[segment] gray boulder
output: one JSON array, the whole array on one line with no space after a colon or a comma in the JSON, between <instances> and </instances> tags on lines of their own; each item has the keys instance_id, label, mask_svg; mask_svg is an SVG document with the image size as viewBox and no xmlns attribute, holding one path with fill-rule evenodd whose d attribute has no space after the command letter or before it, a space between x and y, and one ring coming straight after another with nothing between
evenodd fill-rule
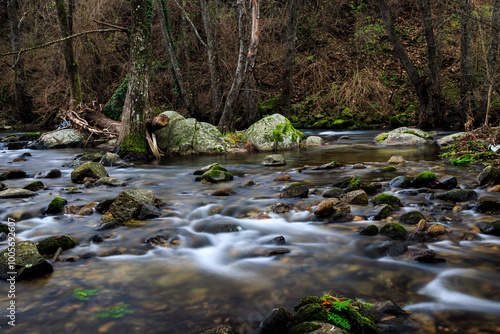
<instances>
[{"instance_id":1,"label":"gray boulder","mask_svg":"<svg viewBox=\"0 0 500 334\"><path fill-rule=\"evenodd\" d=\"M308 136L305 141L305 145L306 147L317 146L322 146L323 144L323 140L321 137L317 136Z\"/></svg>"},{"instance_id":2,"label":"gray boulder","mask_svg":"<svg viewBox=\"0 0 500 334\"><path fill-rule=\"evenodd\" d=\"M77 130L71 129L65 129L53 132L43 135L40 139L43 145L47 148L56 148L75 147L79 145L79 143L86 139L87 136L83 133L78 132Z\"/></svg>"},{"instance_id":3,"label":"gray boulder","mask_svg":"<svg viewBox=\"0 0 500 334\"><path fill-rule=\"evenodd\" d=\"M266 166L281 166L286 165L286 161L283 155L281 154L274 154L270 155L267 155L261 163L261 165Z\"/></svg>"},{"instance_id":4,"label":"gray boulder","mask_svg":"<svg viewBox=\"0 0 500 334\"><path fill-rule=\"evenodd\" d=\"M427 143L427 140L431 140L432 136L419 129L414 129L403 127L391 131L387 133L382 133L377 136L374 141L377 145L388 146L412 146L423 145Z\"/></svg>"},{"instance_id":5,"label":"gray boulder","mask_svg":"<svg viewBox=\"0 0 500 334\"><path fill-rule=\"evenodd\" d=\"M227 142L222 138L222 134L211 124L200 122L193 118L186 119L174 111L167 111L162 114L167 115L170 120L168 125L161 129L153 132L157 139L158 147L168 154L179 154L212 153L222 153L226 152L229 146Z\"/></svg>"},{"instance_id":6,"label":"gray boulder","mask_svg":"<svg viewBox=\"0 0 500 334\"><path fill-rule=\"evenodd\" d=\"M119 155L109 152L107 152L101 159L99 162L104 166L119 166L123 165L123 162Z\"/></svg>"},{"instance_id":7,"label":"gray boulder","mask_svg":"<svg viewBox=\"0 0 500 334\"><path fill-rule=\"evenodd\" d=\"M103 177L109 177L109 176L106 170L100 163L96 162L86 162L81 165L74 170L71 174L71 180L74 182L78 182L83 181L86 177L99 179Z\"/></svg>"},{"instance_id":8,"label":"gray boulder","mask_svg":"<svg viewBox=\"0 0 500 334\"><path fill-rule=\"evenodd\" d=\"M42 276L53 271L53 267L41 256L37 249L36 244L32 241L22 241L14 243L15 259L13 269L9 263L9 248L6 248L0 255L0 279L8 279L12 276L19 280L34 278ZM10 272L16 272L15 275L7 274Z\"/></svg>"},{"instance_id":9,"label":"gray boulder","mask_svg":"<svg viewBox=\"0 0 500 334\"><path fill-rule=\"evenodd\" d=\"M500 184L500 169L496 168L492 166L487 166L479 175L478 177L479 185L482 186L486 185L489 186Z\"/></svg>"},{"instance_id":10,"label":"gray boulder","mask_svg":"<svg viewBox=\"0 0 500 334\"><path fill-rule=\"evenodd\" d=\"M441 146L446 146L451 144L457 141L465 135L466 135L466 132L460 132L452 134L443 137L437 140L438 145Z\"/></svg>"},{"instance_id":11,"label":"gray boulder","mask_svg":"<svg viewBox=\"0 0 500 334\"><path fill-rule=\"evenodd\" d=\"M474 200L478 199L478 195L477 194L474 190L468 189L454 189L445 192L436 196L436 198L443 200L455 202L461 202Z\"/></svg>"},{"instance_id":12,"label":"gray boulder","mask_svg":"<svg viewBox=\"0 0 500 334\"><path fill-rule=\"evenodd\" d=\"M8 189L1 191L0 192L0 198L4 199L7 198L23 198L35 196L37 194L34 192L29 190L17 188L10 188L12 189Z\"/></svg>"},{"instance_id":13,"label":"gray boulder","mask_svg":"<svg viewBox=\"0 0 500 334\"><path fill-rule=\"evenodd\" d=\"M278 114L273 114L262 119L250 126L245 132L244 139L251 142L254 148L260 151L285 150L298 146L304 137L304 134L294 128L289 120L283 116Z\"/></svg>"}]
</instances>

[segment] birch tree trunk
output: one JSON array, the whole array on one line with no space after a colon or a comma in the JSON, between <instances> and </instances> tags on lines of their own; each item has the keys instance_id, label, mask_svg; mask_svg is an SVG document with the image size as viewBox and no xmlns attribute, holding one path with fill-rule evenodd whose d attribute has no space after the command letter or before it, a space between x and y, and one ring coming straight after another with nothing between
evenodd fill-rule
<instances>
[{"instance_id":1,"label":"birch tree trunk","mask_svg":"<svg viewBox=\"0 0 500 334\"><path fill-rule=\"evenodd\" d=\"M67 73L70 81L70 87L71 97L70 108L75 109L82 101L82 96L80 80L78 68L78 64L74 56L73 44L71 38L64 40L64 55ZM61 34L63 38L71 35L71 31L68 19L66 8L63 0L56 0L56 4L59 23L61 30Z\"/></svg>"},{"instance_id":2,"label":"birch tree trunk","mask_svg":"<svg viewBox=\"0 0 500 334\"><path fill-rule=\"evenodd\" d=\"M23 123L28 123L33 121L33 105L31 96L27 92L24 69L23 59L21 53L13 55L13 65L15 89L15 107L17 115ZM20 35L17 11L17 0L7 0L7 11L10 29L10 35L12 47L12 51L16 52L21 50Z\"/></svg>"},{"instance_id":3,"label":"birch tree trunk","mask_svg":"<svg viewBox=\"0 0 500 334\"><path fill-rule=\"evenodd\" d=\"M148 14L152 12L153 0L131 0L132 16L131 14L132 26L130 45L131 45L127 93L122 114L122 123L117 143L117 147L121 153L147 154L146 125L146 121L150 116L149 91L149 75L151 63L151 47L150 43L151 25L151 21Z\"/></svg>"}]
</instances>

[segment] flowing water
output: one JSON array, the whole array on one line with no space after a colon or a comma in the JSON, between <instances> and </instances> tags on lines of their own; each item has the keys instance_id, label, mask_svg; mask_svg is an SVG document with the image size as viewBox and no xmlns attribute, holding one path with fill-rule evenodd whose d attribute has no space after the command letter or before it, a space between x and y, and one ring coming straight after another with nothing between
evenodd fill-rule
<instances>
[{"instance_id":1,"label":"flowing water","mask_svg":"<svg viewBox=\"0 0 500 334\"><path fill-rule=\"evenodd\" d=\"M189 333L219 324L228 323L240 329L241 333L252 333L260 321L275 307L283 306L290 310L302 296L329 293L373 302L393 300L412 312L423 326L422 332L491 333L500 332L500 238L482 235L480 241L462 241L459 236L481 221L492 221L497 218L467 210L456 213L441 208L438 200L427 201L424 193L417 196L399 196L405 206L393 216L417 208L434 221L443 223L450 233L433 243L410 245L406 253L397 257L369 258L358 250L372 237L360 236L357 231L374 222L369 220L330 224L313 219L309 210L322 200L321 191L314 192L306 199L278 199L283 182L273 181L276 177L286 174L308 186L311 190L323 188L354 173L364 181L386 182L398 175L413 176L422 171L432 169L439 177L450 174L456 176L462 185L473 185L478 175L467 168L451 166L437 160L437 149L433 146L410 148L380 148L371 143L376 131L350 132L309 131L323 137L328 145L284 152L288 165L281 167L264 167L260 165L266 153L238 153L229 155L177 157L139 164L132 168L107 167L109 175L128 182L127 188L150 188L164 203L161 217L102 232L96 231L101 215L79 216L68 214L47 216L40 213L56 195L66 199L69 205L82 205L116 196L123 188L102 187L85 189L70 182L71 168L61 166L83 149L32 151L26 162L10 163L26 150L0 152L0 172L17 167L31 174L53 168L62 170L62 178L42 180L48 189L42 190L32 199L0 199L0 221L15 219L18 239L38 241L49 236L64 234L74 237L78 246L62 253L61 258L94 252L96 256L74 262L55 261L53 273L39 279L16 282L16 327L7 326L8 284L0 281L0 329L15 333ZM195 183L194 170L217 161L236 175L233 181L219 185ZM442 264L423 264L411 261L409 253L430 248L448 261ZM392 155L402 155L409 162L394 173L376 173ZM297 167L325 164L334 160L346 165L342 169L299 173ZM209 233L207 227L214 224L237 224L239 230L226 233ZM165 235L172 243L172 247L153 247L144 241L156 235ZM270 206L279 202L288 203L296 209L284 214L271 213ZM237 194L226 198L207 195L220 187L232 188ZM25 186L34 178L3 181L11 188ZM366 215L373 206L370 202L367 206L352 206L353 214ZM277 248L288 248L289 254L271 256L257 256ZM479 196L499 200L499 194L476 189ZM92 234L107 234L103 243L89 242ZM283 245L269 244L269 240L282 235L287 242ZM365 163L366 169L352 169L355 163ZM75 185L80 189L76 193L64 189ZM254 181L256 186L242 187L248 180ZM337 139L346 134L350 139Z\"/></svg>"}]
</instances>

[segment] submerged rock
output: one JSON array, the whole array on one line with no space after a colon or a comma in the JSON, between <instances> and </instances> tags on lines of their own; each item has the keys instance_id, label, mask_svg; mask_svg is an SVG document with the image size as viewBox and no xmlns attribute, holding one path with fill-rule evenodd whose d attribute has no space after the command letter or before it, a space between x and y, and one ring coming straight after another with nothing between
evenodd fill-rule
<instances>
[{"instance_id":1,"label":"submerged rock","mask_svg":"<svg viewBox=\"0 0 500 334\"><path fill-rule=\"evenodd\" d=\"M122 187L127 185L127 183L123 181L119 180L115 178L107 177L101 177L97 182L96 180L95 186L108 186L117 187L122 186Z\"/></svg>"},{"instance_id":2,"label":"submerged rock","mask_svg":"<svg viewBox=\"0 0 500 334\"><path fill-rule=\"evenodd\" d=\"M281 154L275 154L271 155L267 155L261 163L261 165L266 166L281 166L286 165L286 161L284 156Z\"/></svg>"},{"instance_id":3,"label":"submerged rock","mask_svg":"<svg viewBox=\"0 0 500 334\"><path fill-rule=\"evenodd\" d=\"M412 260L424 263L438 263L447 261L443 258L436 257L436 255L435 251L431 249L432 250L429 250L418 252L413 253L411 257L413 259Z\"/></svg>"},{"instance_id":4,"label":"submerged rock","mask_svg":"<svg viewBox=\"0 0 500 334\"><path fill-rule=\"evenodd\" d=\"M7 279L13 276L18 280L30 279L42 276L49 273L53 272L53 267L40 255L34 242L32 241L20 241L15 243L14 248L15 258L13 270L9 265L9 248L6 248L0 255L0 279ZM7 274L10 272L15 272L15 275Z\"/></svg>"},{"instance_id":5,"label":"submerged rock","mask_svg":"<svg viewBox=\"0 0 500 334\"><path fill-rule=\"evenodd\" d=\"M255 123L246 130L244 137L247 141L250 141L254 148L260 151L287 150L298 146L304 137L304 134L294 128L289 120L283 116L278 114L273 114L273 115L265 117Z\"/></svg>"},{"instance_id":6,"label":"submerged rock","mask_svg":"<svg viewBox=\"0 0 500 334\"><path fill-rule=\"evenodd\" d=\"M103 177L109 177L109 176L106 170L100 163L96 162L86 162L81 165L74 170L71 174L71 180L74 182L83 182L86 177L94 179L99 179Z\"/></svg>"},{"instance_id":7,"label":"submerged rock","mask_svg":"<svg viewBox=\"0 0 500 334\"><path fill-rule=\"evenodd\" d=\"M361 248L361 252L365 255L371 258L379 258L385 256L397 256L403 253L407 250L407 246L405 242L400 241L396 240L387 240L383 241L376 241L368 244Z\"/></svg>"}]
</instances>

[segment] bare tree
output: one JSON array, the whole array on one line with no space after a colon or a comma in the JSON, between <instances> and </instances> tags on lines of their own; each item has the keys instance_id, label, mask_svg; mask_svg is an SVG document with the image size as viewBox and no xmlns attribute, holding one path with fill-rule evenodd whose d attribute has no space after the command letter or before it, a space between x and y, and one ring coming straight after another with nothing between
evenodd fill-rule
<instances>
[{"instance_id":1,"label":"bare tree","mask_svg":"<svg viewBox=\"0 0 500 334\"><path fill-rule=\"evenodd\" d=\"M465 125L468 119L472 119L472 106L473 102L472 85L472 78L470 65L471 57L471 0L461 0L461 13L460 17L461 27L460 54L461 79L460 90L462 113L462 120Z\"/></svg>"},{"instance_id":2,"label":"bare tree","mask_svg":"<svg viewBox=\"0 0 500 334\"><path fill-rule=\"evenodd\" d=\"M247 127L257 121L259 116L258 109L258 103L256 82L255 75L255 64L259 41L260 12L259 3L257 0L252 0L252 14L251 37L248 55L247 68L246 73L247 73L245 86L246 90L246 103L243 126Z\"/></svg>"}]
</instances>

